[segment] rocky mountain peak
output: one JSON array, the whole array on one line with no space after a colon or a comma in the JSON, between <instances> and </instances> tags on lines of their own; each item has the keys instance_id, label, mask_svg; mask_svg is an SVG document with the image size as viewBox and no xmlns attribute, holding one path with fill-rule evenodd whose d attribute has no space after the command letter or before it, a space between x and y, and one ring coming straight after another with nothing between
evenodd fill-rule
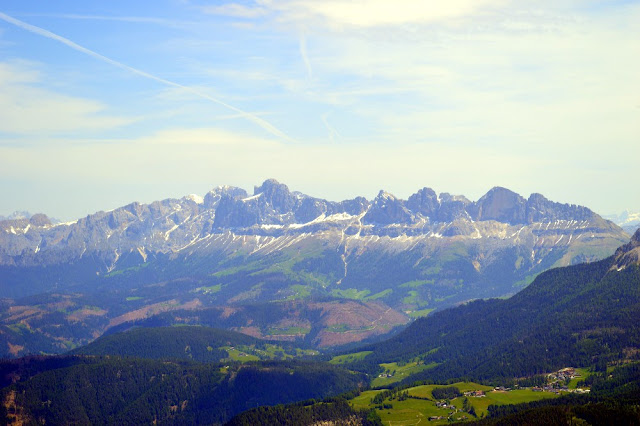
<instances>
[{"instance_id":1,"label":"rocky mountain peak","mask_svg":"<svg viewBox=\"0 0 640 426\"><path fill-rule=\"evenodd\" d=\"M437 211L439 204L437 195L433 189L425 187L410 196L406 204L409 209L415 213L428 217L433 217Z\"/></svg>"},{"instance_id":2,"label":"rocky mountain peak","mask_svg":"<svg viewBox=\"0 0 640 426\"><path fill-rule=\"evenodd\" d=\"M381 190L373 202L369 210L363 218L364 223L376 224L409 223L413 220L413 216L409 210L405 207L404 202L388 192Z\"/></svg>"},{"instance_id":3,"label":"rocky mountain peak","mask_svg":"<svg viewBox=\"0 0 640 426\"><path fill-rule=\"evenodd\" d=\"M221 198L225 196L232 199L242 198L246 198L248 196L247 192L243 189L231 186L223 185L225 186L219 186L215 188L206 194L204 198L204 207L209 209L214 208L217 206L221 199Z\"/></svg>"},{"instance_id":4,"label":"rocky mountain peak","mask_svg":"<svg viewBox=\"0 0 640 426\"><path fill-rule=\"evenodd\" d=\"M29 220L30 224L34 225L35 226L41 226L52 225L52 221L49 218L49 217L44 214L40 213L36 214L34 214Z\"/></svg>"},{"instance_id":5,"label":"rocky mountain peak","mask_svg":"<svg viewBox=\"0 0 640 426\"><path fill-rule=\"evenodd\" d=\"M279 183L276 179L268 179L259 187L254 187L254 196L261 194L263 201L271 205L274 210L280 213L289 213L294 209L297 199L290 191L287 185Z\"/></svg>"},{"instance_id":6,"label":"rocky mountain peak","mask_svg":"<svg viewBox=\"0 0 640 426\"><path fill-rule=\"evenodd\" d=\"M462 195L453 195L449 193L441 193L439 197L440 203L440 207L438 211L437 218L438 222L450 222L456 219L463 218L469 218L470 216L467 210L468 207L473 207L472 202Z\"/></svg>"},{"instance_id":7,"label":"rocky mountain peak","mask_svg":"<svg viewBox=\"0 0 640 426\"><path fill-rule=\"evenodd\" d=\"M549 222L559 220L589 220L596 215L588 208L571 204L564 204L551 201L539 193L532 193L526 203L526 223L543 222Z\"/></svg>"},{"instance_id":8,"label":"rocky mountain peak","mask_svg":"<svg viewBox=\"0 0 640 426\"><path fill-rule=\"evenodd\" d=\"M475 214L476 220L494 220L512 224L525 223L526 219L526 200L518 194L506 188L496 186L490 190L475 203Z\"/></svg>"}]
</instances>

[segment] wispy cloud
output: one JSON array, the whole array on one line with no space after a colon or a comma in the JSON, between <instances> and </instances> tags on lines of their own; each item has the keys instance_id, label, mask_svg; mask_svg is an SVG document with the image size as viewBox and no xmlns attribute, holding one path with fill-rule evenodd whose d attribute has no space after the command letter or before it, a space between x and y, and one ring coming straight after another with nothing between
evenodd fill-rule
<instances>
[{"instance_id":1,"label":"wispy cloud","mask_svg":"<svg viewBox=\"0 0 640 426\"><path fill-rule=\"evenodd\" d=\"M286 5L294 11L296 16L321 17L326 19L331 25L363 27L372 27L427 23L458 18L472 14L487 7L493 7L503 5L505 0L450 0L442 2L433 2L421 0L398 0L394 1L382 0L359 0L355 1L335 0L324 1L304 0L293 0Z\"/></svg>"},{"instance_id":2,"label":"wispy cloud","mask_svg":"<svg viewBox=\"0 0 640 426\"><path fill-rule=\"evenodd\" d=\"M269 14L269 10L266 8L258 6L254 7L250 7L236 3L227 3L222 5L212 6L206 6L201 9L204 13L215 15L221 15L239 18L244 18L249 19L261 17Z\"/></svg>"},{"instance_id":3,"label":"wispy cloud","mask_svg":"<svg viewBox=\"0 0 640 426\"><path fill-rule=\"evenodd\" d=\"M0 132L33 136L38 135L85 131L94 132L112 129L133 123L136 118L109 115L105 113L107 109L106 105L96 101L65 95L40 87L42 80L41 76L34 64L22 61L0 63Z\"/></svg>"},{"instance_id":4,"label":"wispy cloud","mask_svg":"<svg viewBox=\"0 0 640 426\"><path fill-rule=\"evenodd\" d=\"M249 6L237 3L231 3L215 6L206 6L201 9L206 13L248 19L259 18L269 15L277 16L277 19L284 21L308 22L321 20L332 27L350 26L364 28L428 23L464 17L486 9L501 6L507 3L507 0L449 0L445 2L430 2L422 0L397 0L392 2L387 0L328 0L324 1L310 0L282 0L278 1L264 0L257 0L253 5Z\"/></svg>"},{"instance_id":5,"label":"wispy cloud","mask_svg":"<svg viewBox=\"0 0 640 426\"><path fill-rule=\"evenodd\" d=\"M53 13L49 14L41 13L29 13L27 14L22 14L21 17L35 17L52 18L74 20L108 21L122 22L155 24L170 27L182 27L193 23L189 22L156 17L136 16L120 16L98 15L69 14Z\"/></svg>"},{"instance_id":6,"label":"wispy cloud","mask_svg":"<svg viewBox=\"0 0 640 426\"><path fill-rule=\"evenodd\" d=\"M39 27L27 23L0 12L0 19L5 21L25 30L59 42L75 50L117 67L167 86L175 87L212 102L243 115L246 119L256 124L274 136L287 141L293 141L290 137L270 123L259 117L253 115L214 97L192 88L170 80L165 79L114 60L82 46L66 38Z\"/></svg>"},{"instance_id":7,"label":"wispy cloud","mask_svg":"<svg viewBox=\"0 0 640 426\"><path fill-rule=\"evenodd\" d=\"M310 79L313 77L313 70L309 58L307 50L307 46L305 34L301 33L299 37L299 48L300 54L305 65L307 72L307 78Z\"/></svg>"},{"instance_id":8,"label":"wispy cloud","mask_svg":"<svg viewBox=\"0 0 640 426\"><path fill-rule=\"evenodd\" d=\"M328 119L331 113L332 112L330 112L322 114L321 119L327 130L329 135L329 138L331 142L335 142L337 137L341 136L339 132L329 123Z\"/></svg>"}]
</instances>

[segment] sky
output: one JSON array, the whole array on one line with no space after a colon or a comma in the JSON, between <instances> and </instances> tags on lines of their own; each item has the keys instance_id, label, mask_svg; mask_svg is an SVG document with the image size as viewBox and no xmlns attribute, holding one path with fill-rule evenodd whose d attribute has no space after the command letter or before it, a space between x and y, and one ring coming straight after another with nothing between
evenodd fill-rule
<instances>
[{"instance_id":1,"label":"sky","mask_svg":"<svg viewBox=\"0 0 640 426\"><path fill-rule=\"evenodd\" d=\"M584 205L602 214L640 209L638 178L640 151L640 1L572 0L521 1L517 0L265 0L232 2L197 0L110 1L62 0L57 1L3 0L0 4L0 216L20 209L69 220L128 204L205 193L219 185L239 186L251 192L266 179L274 178L303 193L335 201L361 196L373 199L381 188L404 199L424 186L476 200L494 186L504 186L524 196L539 192L554 201Z\"/></svg>"}]
</instances>

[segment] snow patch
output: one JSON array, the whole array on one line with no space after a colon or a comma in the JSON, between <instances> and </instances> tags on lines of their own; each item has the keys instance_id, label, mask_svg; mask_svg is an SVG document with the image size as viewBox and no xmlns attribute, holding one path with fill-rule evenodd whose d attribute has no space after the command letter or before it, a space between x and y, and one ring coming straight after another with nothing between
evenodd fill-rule
<instances>
[{"instance_id":1,"label":"snow patch","mask_svg":"<svg viewBox=\"0 0 640 426\"><path fill-rule=\"evenodd\" d=\"M268 229L266 230L273 229L281 229L285 226L284 225L274 224L266 224L259 226L263 229Z\"/></svg>"},{"instance_id":2,"label":"snow patch","mask_svg":"<svg viewBox=\"0 0 640 426\"><path fill-rule=\"evenodd\" d=\"M204 203L204 199L203 197L196 194L190 194L184 197L184 198L188 200L190 200L196 203L197 204L202 204Z\"/></svg>"},{"instance_id":3,"label":"snow patch","mask_svg":"<svg viewBox=\"0 0 640 426\"><path fill-rule=\"evenodd\" d=\"M256 199L260 198L263 194L264 193L260 193L253 196L245 198L240 201L245 202L247 202Z\"/></svg>"}]
</instances>

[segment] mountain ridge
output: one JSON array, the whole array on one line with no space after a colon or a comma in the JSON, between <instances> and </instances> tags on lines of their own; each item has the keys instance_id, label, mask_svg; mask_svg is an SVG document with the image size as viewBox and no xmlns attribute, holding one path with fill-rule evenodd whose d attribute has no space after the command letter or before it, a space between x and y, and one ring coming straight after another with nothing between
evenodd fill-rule
<instances>
[{"instance_id":1,"label":"mountain ridge","mask_svg":"<svg viewBox=\"0 0 640 426\"><path fill-rule=\"evenodd\" d=\"M218 325L267 339L286 337L324 347L352 343L384 335L415 318L473 299L510 296L529 284L538 274L550 268L608 257L629 238L623 230L584 207L553 202L536 193L527 199L505 188L495 187L477 201L423 187L405 201L381 190L371 202L361 197L335 203L301 194L274 180L267 180L250 195L243 189L220 185L202 197L192 195L145 204L133 203L108 212L99 212L66 224L52 224L44 215L0 223L0 340L0 352L13 356L34 352L58 353L95 339L113 327L179 311L169 322ZM242 306L261 306L272 313L256 316Z\"/></svg>"},{"instance_id":2,"label":"mountain ridge","mask_svg":"<svg viewBox=\"0 0 640 426\"><path fill-rule=\"evenodd\" d=\"M42 213L28 218L0 221L0 264L24 266L61 263L94 253L107 262L115 263L125 250L138 251L144 259L147 251L166 253L178 252L207 237L227 230L244 235L282 236L329 229L342 226L347 233L383 236L420 235L471 236L474 227L478 237L492 236L490 232L482 232L472 223L493 221L513 226L541 223L575 229L615 229L614 225L585 207L550 201L540 194L534 193L527 199L505 188L495 186L474 203L463 196L453 196L448 193L437 195L433 189L425 187L413 194L405 201L381 190L371 202L361 197L339 202L333 202L290 191L287 186L271 178L255 188L251 197L243 189L229 186L219 186L202 197L186 196L180 199L167 199L146 204L134 202L107 212L98 212L71 222L54 224ZM66 249L68 255L61 258L54 253ZM463 221L467 226L455 226L454 221Z\"/></svg>"}]
</instances>

